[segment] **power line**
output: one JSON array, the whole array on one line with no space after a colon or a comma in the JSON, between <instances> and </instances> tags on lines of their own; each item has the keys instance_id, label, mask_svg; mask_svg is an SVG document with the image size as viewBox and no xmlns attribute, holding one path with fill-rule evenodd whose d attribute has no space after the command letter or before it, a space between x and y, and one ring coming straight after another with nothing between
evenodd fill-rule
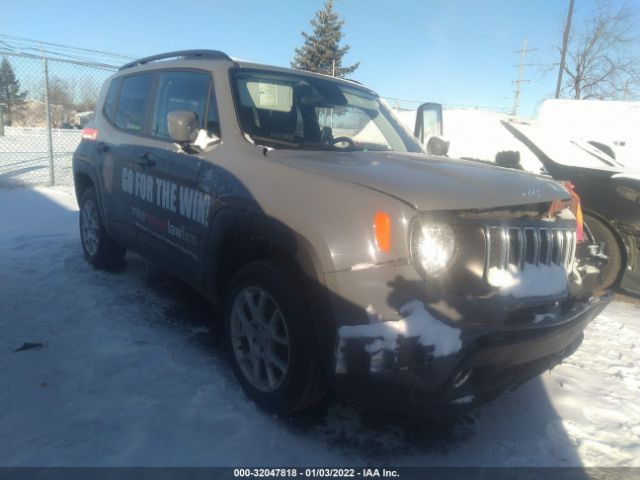
<instances>
[{"instance_id":1,"label":"power line","mask_svg":"<svg viewBox=\"0 0 640 480\"><path fill-rule=\"evenodd\" d=\"M93 61L82 61L70 59L58 58L54 58L48 57L49 60L55 60L61 62L85 66L89 66L95 68L112 71L118 68L113 65L106 64ZM37 59L42 60L42 54L36 54L20 52L16 52L15 50L4 50L0 48L0 56L4 55L21 57Z\"/></svg>"},{"instance_id":2,"label":"power line","mask_svg":"<svg viewBox=\"0 0 640 480\"><path fill-rule=\"evenodd\" d=\"M503 40L480 33L466 30L453 29L439 25L427 25L422 22L416 21L415 18L400 14L396 11L373 5L364 6L351 4L346 0L336 0L339 2L350 7L355 10L387 21L390 19L394 20L396 25L405 26L424 32L429 33L434 30L439 30L445 36L449 36L466 41L482 39L497 43L504 45L511 45L510 43Z\"/></svg>"},{"instance_id":3,"label":"power line","mask_svg":"<svg viewBox=\"0 0 640 480\"><path fill-rule=\"evenodd\" d=\"M483 33L449 28L441 25L428 25L422 22L417 21L413 18L400 14L396 11L387 9L374 5L355 5L346 0L335 0L339 3L356 13L380 20L390 24L423 32L423 33L432 34L464 42L488 42L503 47L513 47L512 43L503 39L487 35Z\"/></svg>"},{"instance_id":4,"label":"power line","mask_svg":"<svg viewBox=\"0 0 640 480\"><path fill-rule=\"evenodd\" d=\"M14 47L10 46L5 42L1 42L9 47L11 51L18 53L24 53L37 52L33 54L39 56L47 56L51 59L71 60L75 60L87 62L95 62L95 58L91 58L84 56L79 56L53 50L45 48L31 47Z\"/></svg>"},{"instance_id":5,"label":"power line","mask_svg":"<svg viewBox=\"0 0 640 480\"><path fill-rule=\"evenodd\" d=\"M0 38L19 44L22 43L27 43L23 48L31 48L35 46L38 47L45 45L49 47L56 47L60 49L67 50L78 53L79 52L87 53L95 55L111 57L130 60L140 57L115 52L77 47L57 43L41 41L22 37L18 37L4 34L0 34Z\"/></svg>"}]
</instances>

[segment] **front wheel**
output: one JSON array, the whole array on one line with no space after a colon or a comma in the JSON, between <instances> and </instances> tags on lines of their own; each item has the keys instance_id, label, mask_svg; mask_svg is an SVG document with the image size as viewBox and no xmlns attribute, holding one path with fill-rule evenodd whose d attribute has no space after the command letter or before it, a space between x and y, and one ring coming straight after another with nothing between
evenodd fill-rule
<instances>
[{"instance_id":1,"label":"front wheel","mask_svg":"<svg viewBox=\"0 0 640 480\"><path fill-rule=\"evenodd\" d=\"M289 414L307 407L320 400L325 392L325 379L308 310L301 293L286 270L271 262L256 262L242 268L235 276L228 290L225 301L226 342L229 348L233 369L246 394L267 411L282 414Z\"/></svg>"},{"instance_id":2,"label":"front wheel","mask_svg":"<svg viewBox=\"0 0 640 480\"><path fill-rule=\"evenodd\" d=\"M99 210L95 189L92 187L87 189L81 197L79 218L81 242L86 260L97 268L104 269L114 268L122 264L123 258L125 252L123 248L112 239L106 231Z\"/></svg>"}]
</instances>

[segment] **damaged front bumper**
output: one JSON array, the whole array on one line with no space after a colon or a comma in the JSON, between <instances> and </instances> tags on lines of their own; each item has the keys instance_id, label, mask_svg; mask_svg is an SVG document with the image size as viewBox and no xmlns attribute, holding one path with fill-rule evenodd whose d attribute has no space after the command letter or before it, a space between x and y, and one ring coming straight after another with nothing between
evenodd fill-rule
<instances>
[{"instance_id":1,"label":"damaged front bumper","mask_svg":"<svg viewBox=\"0 0 640 480\"><path fill-rule=\"evenodd\" d=\"M405 318L399 321L340 328L336 344L334 385L339 394L386 410L425 415L440 415L466 411L490 401L507 389L514 387L553 367L575 351L582 341L584 328L611 302L612 294L607 294L567 306L561 313L548 314L529 324L509 327L495 325L490 327L469 326L458 329L441 323L428 313L423 305L410 305Z\"/></svg>"}]
</instances>

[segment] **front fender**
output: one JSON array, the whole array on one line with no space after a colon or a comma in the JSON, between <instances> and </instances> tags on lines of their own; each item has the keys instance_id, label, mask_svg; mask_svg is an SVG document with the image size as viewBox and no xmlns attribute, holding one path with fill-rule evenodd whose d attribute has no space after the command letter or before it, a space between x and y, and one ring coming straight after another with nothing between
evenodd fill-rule
<instances>
[{"instance_id":1,"label":"front fender","mask_svg":"<svg viewBox=\"0 0 640 480\"><path fill-rule=\"evenodd\" d=\"M335 337L335 326L328 299L329 291L325 284L325 280L318 252L307 238L276 219L257 213L249 213L245 210L233 208L226 208L216 214L211 225L205 264L213 267L205 269L204 288L208 296L218 304L222 304L226 279L217 268L229 253L225 246L230 236L249 238L260 244L267 244L274 250L285 253L292 264L301 283L302 293L309 307L318 341L318 346L324 362L331 362L332 348Z\"/></svg>"}]
</instances>

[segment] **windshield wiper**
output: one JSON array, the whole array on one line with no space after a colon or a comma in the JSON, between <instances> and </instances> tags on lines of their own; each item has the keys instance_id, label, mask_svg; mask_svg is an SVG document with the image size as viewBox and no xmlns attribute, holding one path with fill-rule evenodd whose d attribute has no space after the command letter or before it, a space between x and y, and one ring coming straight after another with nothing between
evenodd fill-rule
<instances>
[{"instance_id":1,"label":"windshield wiper","mask_svg":"<svg viewBox=\"0 0 640 480\"><path fill-rule=\"evenodd\" d=\"M362 147L352 146L345 148L341 148L329 143L310 141L295 142L290 140L278 139L270 137L255 135L250 135L250 137L255 143L268 148L310 149L342 152L364 151L368 149ZM369 151L389 151L392 149L372 149Z\"/></svg>"},{"instance_id":2,"label":"windshield wiper","mask_svg":"<svg viewBox=\"0 0 640 480\"><path fill-rule=\"evenodd\" d=\"M271 146L269 145L261 145L265 143L281 147L292 148L300 148L302 144L295 142L291 141L282 139L277 139L270 137L261 136L255 135L251 135L250 137L254 142L263 146Z\"/></svg>"},{"instance_id":3,"label":"windshield wiper","mask_svg":"<svg viewBox=\"0 0 640 480\"><path fill-rule=\"evenodd\" d=\"M341 149L332 144L328 143L320 142L308 141L302 142L302 146L306 147L310 147L315 149L322 150L336 151L349 150L347 149Z\"/></svg>"},{"instance_id":4,"label":"windshield wiper","mask_svg":"<svg viewBox=\"0 0 640 480\"><path fill-rule=\"evenodd\" d=\"M269 137L255 135L251 135L250 138L257 144L264 146L271 147L271 146L284 148L299 149L311 148L312 149L336 151L347 150L350 149L340 149L332 145L327 143L307 141L301 142L297 142Z\"/></svg>"},{"instance_id":5,"label":"windshield wiper","mask_svg":"<svg viewBox=\"0 0 640 480\"><path fill-rule=\"evenodd\" d=\"M580 149L599 160L607 165L612 167L616 167L620 166L613 158L610 162L610 160L594 152L590 151L584 147L574 140L569 141ZM597 147L592 147L595 148Z\"/></svg>"}]
</instances>

